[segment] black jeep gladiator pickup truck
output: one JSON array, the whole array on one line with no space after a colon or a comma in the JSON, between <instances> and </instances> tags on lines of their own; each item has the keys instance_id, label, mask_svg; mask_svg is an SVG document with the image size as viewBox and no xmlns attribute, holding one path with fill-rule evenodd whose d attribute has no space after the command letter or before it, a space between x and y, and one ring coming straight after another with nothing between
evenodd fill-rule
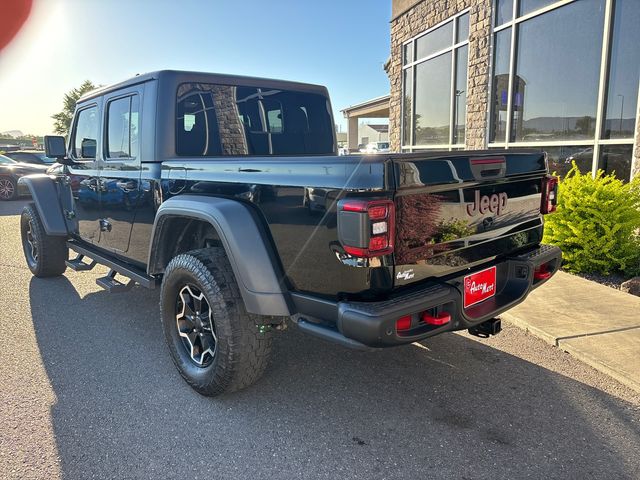
<instances>
[{"instance_id":1,"label":"black jeep gladiator pickup truck","mask_svg":"<svg viewBox=\"0 0 640 480\"><path fill-rule=\"evenodd\" d=\"M498 333L501 324L495 316L518 303L557 271L562 257L559 248L542 245L543 215L555 209L557 182L548 172L545 155L538 152L482 151L338 156L329 96L324 86L206 73L158 71L90 92L78 101L67 145L62 137L46 137L47 156L57 157L59 164L48 173L21 178L34 199L21 216L21 232L26 262L35 276L61 276L67 267L81 272L101 263L111 270L96 282L112 293L138 286L160 289L161 322L171 356L184 379L201 394L214 395L248 386L265 370L273 333L291 321L304 332L351 347L363 349L409 344L448 331L467 329L481 336ZM69 260L69 248L78 255Z\"/></svg>"}]
</instances>

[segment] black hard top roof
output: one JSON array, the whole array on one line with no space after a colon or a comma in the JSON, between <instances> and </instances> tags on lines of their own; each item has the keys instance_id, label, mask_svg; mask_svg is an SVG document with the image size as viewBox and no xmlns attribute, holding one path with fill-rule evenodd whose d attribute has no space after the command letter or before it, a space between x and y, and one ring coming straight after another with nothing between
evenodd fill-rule
<instances>
[{"instance_id":1,"label":"black hard top roof","mask_svg":"<svg viewBox=\"0 0 640 480\"><path fill-rule=\"evenodd\" d=\"M325 94L327 93L326 88L320 85L265 78L213 73L189 71L169 70L160 70L137 75L121 82L106 86L100 87L87 93L80 98L77 102L82 102L113 91L138 84L153 80L160 80L167 83L176 85L187 82L208 83L212 83L228 85L242 85L273 88L283 88L302 91L314 91Z\"/></svg>"}]
</instances>

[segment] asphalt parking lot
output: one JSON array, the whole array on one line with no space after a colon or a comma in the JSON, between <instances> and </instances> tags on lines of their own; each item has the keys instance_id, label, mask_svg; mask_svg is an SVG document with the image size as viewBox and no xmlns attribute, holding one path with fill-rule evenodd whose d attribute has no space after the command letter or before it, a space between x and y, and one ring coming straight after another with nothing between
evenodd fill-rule
<instances>
[{"instance_id":1,"label":"asphalt parking lot","mask_svg":"<svg viewBox=\"0 0 640 480\"><path fill-rule=\"evenodd\" d=\"M276 337L271 366L263 379L250 389L218 399L200 397L181 380L165 348L158 319L157 292L137 288L127 293L109 295L94 284L104 269L83 273L70 272L57 279L34 279L24 264L19 240L18 215L24 201L0 203L0 479L151 478L311 478L407 478L497 479L502 478L640 478L640 396L551 346L508 324L502 334L486 342L463 334L447 334L417 345L371 353L354 352L304 336L292 329Z\"/></svg>"}]
</instances>

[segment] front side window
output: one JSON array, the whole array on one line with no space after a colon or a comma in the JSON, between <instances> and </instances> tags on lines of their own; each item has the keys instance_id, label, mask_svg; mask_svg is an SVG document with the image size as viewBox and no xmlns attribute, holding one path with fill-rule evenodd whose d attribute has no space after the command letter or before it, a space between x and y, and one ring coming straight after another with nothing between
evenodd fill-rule
<instances>
[{"instance_id":1,"label":"front side window","mask_svg":"<svg viewBox=\"0 0 640 480\"><path fill-rule=\"evenodd\" d=\"M75 158L82 159L95 159L96 155L98 133L99 131L99 119L97 106L92 106L78 112L73 138L72 149L72 153Z\"/></svg>"},{"instance_id":2,"label":"front side window","mask_svg":"<svg viewBox=\"0 0 640 480\"><path fill-rule=\"evenodd\" d=\"M133 95L108 102L107 111L108 125L106 151L108 158L131 158L137 156L138 134L139 100L137 95Z\"/></svg>"},{"instance_id":3,"label":"front side window","mask_svg":"<svg viewBox=\"0 0 640 480\"><path fill-rule=\"evenodd\" d=\"M179 86L176 109L176 154L182 156L282 155L330 154L334 152L333 128L328 101L325 96L319 94L249 86L238 86L190 83Z\"/></svg>"},{"instance_id":4,"label":"front side window","mask_svg":"<svg viewBox=\"0 0 640 480\"><path fill-rule=\"evenodd\" d=\"M465 138L469 24L469 12L463 12L444 23L411 40L403 45L402 56L403 63L402 106L402 148L409 151L418 148L464 146Z\"/></svg>"}]
</instances>

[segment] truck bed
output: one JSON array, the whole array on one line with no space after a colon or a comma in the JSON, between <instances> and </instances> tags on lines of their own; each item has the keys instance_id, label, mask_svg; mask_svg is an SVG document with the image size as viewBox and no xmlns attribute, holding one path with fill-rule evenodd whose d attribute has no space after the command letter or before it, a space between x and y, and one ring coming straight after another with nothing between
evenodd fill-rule
<instances>
[{"instance_id":1,"label":"truck bed","mask_svg":"<svg viewBox=\"0 0 640 480\"><path fill-rule=\"evenodd\" d=\"M546 172L545 156L538 152L457 152L301 157L249 157L230 159L182 158L163 162L162 189L166 198L175 194L192 193L235 197L252 204L267 227L274 248L278 255L285 283L293 290L333 298L365 299L371 295L381 296L402 287L436 277L443 277L538 244L542 237L541 181ZM338 203L343 199L363 197L394 200L396 207L396 233L394 254L367 261L346 258L338 243L337 220ZM475 202L483 199L489 204L474 209Z\"/></svg>"}]
</instances>

